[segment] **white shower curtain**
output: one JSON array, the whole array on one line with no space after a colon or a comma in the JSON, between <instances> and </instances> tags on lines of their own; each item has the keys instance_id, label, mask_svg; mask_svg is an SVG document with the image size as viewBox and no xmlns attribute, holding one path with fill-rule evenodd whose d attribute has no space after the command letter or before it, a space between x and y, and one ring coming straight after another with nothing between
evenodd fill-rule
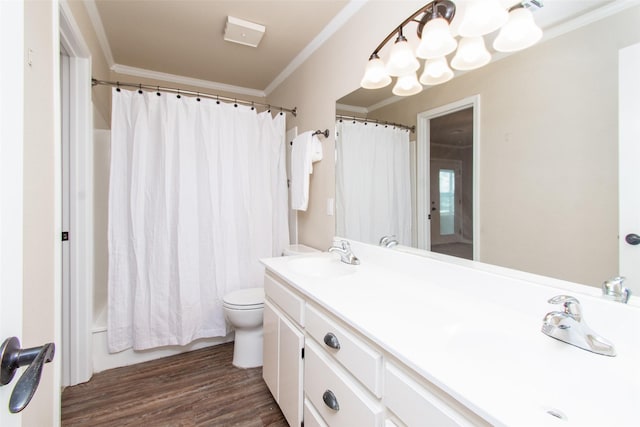
<instances>
[{"instance_id":1,"label":"white shower curtain","mask_svg":"<svg viewBox=\"0 0 640 427\"><path fill-rule=\"evenodd\" d=\"M372 244L378 244L381 237L394 234L400 244L411 245L411 196L409 132L403 129L343 120L336 124L337 129L336 198L336 229L337 235Z\"/></svg>"},{"instance_id":2,"label":"white shower curtain","mask_svg":"<svg viewBox=\"0 0 640 427\"><path fill-rule=\"evenodd\" d=\"M258 258L280 255L288 240L286 171L285 166L285 116L259 113L247 107L169 94L143 93L114 89L112 93L112 132L108 237L109 253L108 338L110 353L128 348L143 349L166 345L184 345L198 338L224 336L228 332L222 309L222 296L235 289L262 286L263 270Z\"/></svg>"}]
</instances>

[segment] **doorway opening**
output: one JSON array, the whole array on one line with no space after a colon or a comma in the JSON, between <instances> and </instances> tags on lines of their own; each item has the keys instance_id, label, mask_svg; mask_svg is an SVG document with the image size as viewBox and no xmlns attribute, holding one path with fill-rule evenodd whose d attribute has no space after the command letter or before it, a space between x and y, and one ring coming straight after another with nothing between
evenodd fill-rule
<instances>
[{"instance_id":1,"label":"doorway opening","mask_svg":"<svg viewBox=\"0 0 640 427\"><path fill-rule=\"evenodd\" d=\"M63 386L72 385L87 381L92 375L91 356L91 340L93 280L93 188L92 171L93 155L92 142L91 65L90 52L66 3L60 3L59 15L60 53L60 78L61 162L60 166L62 209L61 213L63 234L61 238L62 285L61 294L62 308L60 357L62 361L62 375L61 382Z\"/></svg>"},{"instance_id":2,"label":"doorway opening","mask_svg":"<svg viewBox=\"0 0 640 427\"><path fill-rule=\"evenodd\" d=\"M448 255L471 260L479 259L478 222L478 155L478 137L479 97L475 96L455 103L418 114L418 244L421 248Z\"/></svg>"}]
</instances>

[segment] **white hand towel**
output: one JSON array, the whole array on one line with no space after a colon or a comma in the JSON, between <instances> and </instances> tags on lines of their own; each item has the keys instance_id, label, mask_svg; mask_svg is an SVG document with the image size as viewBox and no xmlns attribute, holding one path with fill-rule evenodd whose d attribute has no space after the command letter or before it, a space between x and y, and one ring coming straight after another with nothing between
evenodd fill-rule
<instances>
[{"instance_id":1,"label":"white hand towel","mask_svg":"<svg viewBox=\"0 0 640 427\"><path fill-rule=\"evenodd\" d=\"M317 135L313 135L312 138L312 142L311 147L312 153L311 157L312 163L322 160L323 156L323 153L322 144L320 140ZM314 172L313 171L313 165L311 165L310 173Z\"/></svg>"},{"instance_id":2,"label":"white hand towel","mask_svg":"<svg viewBox=\"0 0 640 427\"><path fill-rule=\"evenodd\" d=\"M298 210L306 211L308 206L309 188L309 176L312 171L312 132L308 131L299 135L293 140L291 156L291 209Z\"/></svg>"}]
</instances>

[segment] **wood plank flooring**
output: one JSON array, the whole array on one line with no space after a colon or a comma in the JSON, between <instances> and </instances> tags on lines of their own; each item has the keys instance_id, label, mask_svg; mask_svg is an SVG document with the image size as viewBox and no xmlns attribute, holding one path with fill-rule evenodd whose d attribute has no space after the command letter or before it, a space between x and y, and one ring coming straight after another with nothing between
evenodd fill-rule
<instances>
[{"instance_id":1,"label":"wood plank flooring","mask_svg":"<svg viewBox=\"0 0 640 427\"><path fill-rule=\"evenodd\" d=\"M104 426L186 427L201 426L284 427L288 425L262 379L262 368L241 369L231 366L233 343L220 345L135 365L114 369L96 374L89 382L66 388L62 394L62 427Z\"/></svg>"}]
</instances>

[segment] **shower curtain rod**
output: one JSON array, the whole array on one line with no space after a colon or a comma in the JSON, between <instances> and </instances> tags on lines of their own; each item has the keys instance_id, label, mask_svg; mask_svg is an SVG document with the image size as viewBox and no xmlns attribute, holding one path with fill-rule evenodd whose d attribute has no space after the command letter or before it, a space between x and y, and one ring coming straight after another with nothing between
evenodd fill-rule
<instances>
[{"instance_id":1,"label":"shower curtain rod","mask_svg":"<svg viewBox=\"0 0 640 427\"><path fill-rule=\"evenodd\" d=\"M116 81L105 81L92 78L92 87L98 85L105 85L119 88L124 87L137 89L140 93L144 89L160 92L175 93L180 97L180 95L187 95L212 99L219 101L227 101L254 107L258 106L263 107L270 111L272 110L291 113L295 118L297 115L297 107L290 109L259 102L249 101L236 98L232 98L203 92L198 92L189 90L185 90L177 88L164 87L155 85L129 83Z\"/></svg>"},{"instance_id":2,"label":"shower curtain rod","mask_svg":"<svg viewBox=\"0 0 640 427\"><path fill-rule=\"evenodd\" d=\"M354 116L336 115L336 119L343 120L352 120L355 124L355 122L359 122L367 124L368 123L373 123L377 125L393 126L397 128L404 129L413 133L415 133L415 126L411 126L390 122L375 119L363 118Z\"/></svg>"}]
</instances>

